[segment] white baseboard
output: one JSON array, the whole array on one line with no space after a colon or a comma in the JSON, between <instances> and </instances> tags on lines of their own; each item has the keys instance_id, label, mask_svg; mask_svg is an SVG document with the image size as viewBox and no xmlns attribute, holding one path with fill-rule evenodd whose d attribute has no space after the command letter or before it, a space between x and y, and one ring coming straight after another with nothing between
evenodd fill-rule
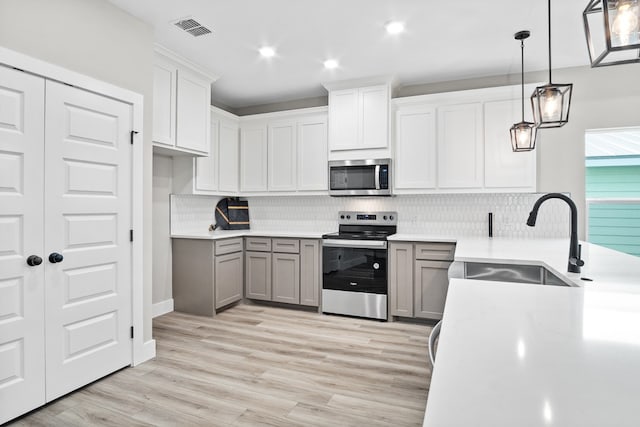
<instances>
[{"instance_id":1,"label":"white baseboard","mask_svg":"<svg viewBox=\"0 0 640 427\"><path fill-rule=\"evenodd\" d=\"M174 311L174 301L173 298L153 304L152 309L152 317L154 318Z\"/></svg>"},{"instance_id":2,"label":"white baseboard","mask_svg":"<svg viewBox=\"0 0 640 427\"><path fill-rule=\"evenodd\" d=\"M138 365L152 359L156 357L156 343L154 339L149 340L144 342L141 350L141 354L136 355L133 365L134 366Z\"/></svg>"}]
</instances>

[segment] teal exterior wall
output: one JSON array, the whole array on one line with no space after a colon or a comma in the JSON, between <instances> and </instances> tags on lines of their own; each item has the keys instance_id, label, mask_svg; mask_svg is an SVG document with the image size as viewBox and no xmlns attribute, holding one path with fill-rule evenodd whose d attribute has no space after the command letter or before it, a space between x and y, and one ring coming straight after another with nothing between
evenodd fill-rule
<instances>
[{"instance_id":1,"label":"teal exterior wall","mask_svg":"<svg viewBox=\"0 0 640 427\"><path fill-rule=\"evenodd\" d=\"M588 240L593 243L640 257L640 203L622 203L613 201L605 203L594 203L588 204ZM608 166L604 167L586 167L586 199L640 199L640 166Z\"/></svg>"}]
</instances>

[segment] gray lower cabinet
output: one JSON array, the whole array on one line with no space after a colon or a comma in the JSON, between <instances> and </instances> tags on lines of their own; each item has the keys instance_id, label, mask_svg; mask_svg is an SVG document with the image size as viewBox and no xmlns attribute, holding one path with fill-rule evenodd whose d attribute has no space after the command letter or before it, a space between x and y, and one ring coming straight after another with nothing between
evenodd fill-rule
<instances>
[{"instance_id":1,"label":"gray lower cabinet","mask_svg":"<svg viewBox=\"0 0 640 427\"><path fill-rule=\"evenodd\" d=\"M321 249L320 240L306 239L273 238L259 237L246 237L245 242L246 249L252 248L245 253L245 294L247 299L263 300L319 307L319 298L321 278Z\"/></svg>"},{"instance_id":2,"label":"gray lower cabinet","mask_svg":"<svg viewBox=\"0 0 640 427\"><path fill-rule=\"evenodd\" d=\"M242 293L244 280L243 273L243 249L242 238L234 238L221 240L191 239L172 239L173 295L175 310L198 315L211 316L215 315L217 309L242 299Z\"/></svg>"},{"instance_id":3,"label":"gray lower cabinet","mask_svg":"<svg viewBox=\"0 0 640 427\"><path fill-rule=\"evenodd\" d=\"M288 253L272 253L272 301L295 304L299 304L300 300L300 255Z\"/></svg>"},{"instance_id":4,"label":"gray lower cabinet","mask_svg":"<svg viewBox=\"0 0 640 427\"><path fill-rule=\"evenodd\" d=\"M413 317L414 307L413 283L414 245L411 243L391 243L389 248L389 278L388 283L389 289L390 311L390 315L394 316Z\"/></svg>"},{"instance_id":5,"label":"gray lower cabinet","mask_svg":"<svg viewBox=\"0 0 640 427\"><path fill-rule=\"evenodd\" d=\"M231 303L241 300L243 295L243 283L242 283L244 264L244 256L243 251L215 257L215 265L214 269L215 277L215 308L218 309Z\"/></svg>"},{"instance_id":6,"label":"gray lower cabinet","mask_svg":"<svg viewBox=\"0 0 640 427\"><path fill-rule=\"evenodd\" d=\"M321 270L321 248L320 241L316 240L304 239L300 241L300 304L310 306L319 306L319 297L321 286L322 271Z\"/></svg>"},{"instance_id":7,"label":"gray lower cabinet","mask_svg":"<svg viewBox=\"0 0 640 427\"><path fill-rule=\"evenodd\" d=\"M262 252L246 251L245 276L245 293L247 298L259 300L271 301L271 269L272 263L271 259L272 255L270 252Z\"/></svg>"},{"instance_id":8,"label":"gray lower cabinet","mask_svg":"<svg viewBox=\"0 0 640 427\"><path fill-rule=\"evenodd\" d=\"M395 316L435 319L442 319L448 288L448 269L453 259L456 244L439 242L429 243L415 243L407 242L403 243L391 242L389 248L389 285L390 315Z\"/></svg>"},{"instance_id":9,"label":"gray lower cabinet","mask_svg":"<svg viewBox=\"0 0 640 427\"><path fill-rule=\"evenodd\" d=\"M448 269L451 262L441 261L415 260L415 297L414 316L420 318L438 319L442 318L448 287Z\"/></svg>"}]
</instances>

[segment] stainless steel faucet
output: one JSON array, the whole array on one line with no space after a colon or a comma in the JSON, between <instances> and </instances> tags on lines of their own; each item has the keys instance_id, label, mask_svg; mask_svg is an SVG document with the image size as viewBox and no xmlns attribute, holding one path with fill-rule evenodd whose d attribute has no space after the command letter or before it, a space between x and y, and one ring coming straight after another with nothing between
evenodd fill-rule
<instances>
[{"instance_id":1,"label":"stainless steel faucet","mask_svg":"<svg viewBox=\"0 0 640 427\"><path fill-rule=\"evenodd\" d=\"M577 230L578 221L577 216L577 208L574 202L568 197L560 193L549 193L539 198L535 203L527 221L527 225L532 227L535 226L539 208L546 200L554 198L563 200L569 205L571 212L571 228L570 245L568 265L568 272L576 273L580 273L580 267L584 266L584 262L581 258L581 245L578 243Z\"/></svg>"}]
</instances>

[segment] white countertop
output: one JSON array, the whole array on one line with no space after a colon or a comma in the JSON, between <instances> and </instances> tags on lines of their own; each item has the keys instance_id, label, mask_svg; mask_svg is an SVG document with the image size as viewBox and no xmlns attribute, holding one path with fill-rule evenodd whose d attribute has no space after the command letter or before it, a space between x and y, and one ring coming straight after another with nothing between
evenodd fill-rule
<instances>
[{"instance_id":1,"label":"white countertop","mask_svg":"<svg viewBox=\"0 0 640 427\"><path fill-rule=\"evenodd\" d=\"M582 248L582 258L585 262L580 274L567 272L569 248L569 239L518 239L496 238L464 238L457 241L455 256L455 261L503 263L514 264L540 265L580 286L606 286L613 290L617 288L623 289L628 286L637 287L640 283L640 258L586 242L581 242ZM593 281L585 281L580 278L588 278Z\"/></svg>"},{"instance_id":2,"label":"white countertop","mask_svg":"<svg viewBox=\"0 0 640 427\"><path fill-rule=\"evenodd\" d=\"M247 236L262 237L287 238L317 239L321 239L323 234L329 233L327 232L293 231L285 231L281 230L277 231L259 230L216 230L212 232L202 232L171 234L170 238L193 239L205 239L214 240L237 237L243 237Z\"/></svg>"},{"instance_id":3,"label":"white countertop","mask_svg":"<svg viewBox=\"0 0 640 427\"><path fill-rule=\"evenodd\" d=\"M424 427L459 426L561 426L565 427L608 426L640 426L640 286L612 290L608 287L562 287L451 279L424 422Z\"/></svg>"}]
</instances>

